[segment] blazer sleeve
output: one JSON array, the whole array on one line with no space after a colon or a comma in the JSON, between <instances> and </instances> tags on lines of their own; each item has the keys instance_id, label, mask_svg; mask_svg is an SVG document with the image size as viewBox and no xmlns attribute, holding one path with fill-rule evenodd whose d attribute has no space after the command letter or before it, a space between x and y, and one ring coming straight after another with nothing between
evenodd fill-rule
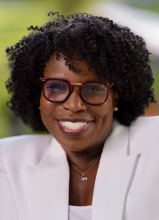
<instances>
[{"instance_id":1,"label":"blazer sleeve","mask_svg":"<svg viewBox=\"0 0 159 220\"><path fill-rule=\"evenodd\" d=\"M9 183L7 179L7 176L4 170L3 165L0 159L0 220L18 220L14 203L12 195L10 188Z\"/></svg>"}]
</instances>

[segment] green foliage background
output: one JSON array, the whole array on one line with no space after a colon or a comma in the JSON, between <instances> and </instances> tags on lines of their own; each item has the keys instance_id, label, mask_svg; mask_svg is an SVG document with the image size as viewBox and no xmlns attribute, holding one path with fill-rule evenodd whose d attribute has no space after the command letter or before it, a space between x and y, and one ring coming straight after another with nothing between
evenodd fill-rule
<instances>
[{"instance_id":1,"label":"green foliage background","mask_svg":"<svg viewBox=\"0 0 159 220\"><path fill-rule=\"evenodd\" d=\"M70 0L44 1L0 1L0 138L20 134L28 133L32 133L32 131L24 125L21 121L16 119L13 115L7 108L6 103L10 98L10 97L5 88L5 82L9 76L9 72L7 66L7 60L5 52L6 47L14 44L22 38L23 36L28 34L27 28L31 25L43 25L48 19L46 14L50 11L59 11L62 15L62 13L69 14L77 12L85 12L94 14L91 7L95 0ZM152 67L154 71L156 80L154 87L156 91L156 97L158 100L159 88L159 62L153 62ZM154 114L159 114L159 108L156 104L150 107L150 111Z\"/></svg>"}]
</instances>

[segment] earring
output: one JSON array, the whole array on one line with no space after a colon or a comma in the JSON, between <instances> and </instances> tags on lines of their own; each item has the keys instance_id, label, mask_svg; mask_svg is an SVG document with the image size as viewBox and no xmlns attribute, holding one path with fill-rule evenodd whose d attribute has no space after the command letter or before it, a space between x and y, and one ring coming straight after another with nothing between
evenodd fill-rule
<instances>
[{"instance_id":1,"label":"earring","mask_svg":"<svg viewBox=\"0 0 159 220\"><path fill-rule=\"evenodd\" d=\"M39 110L41 110L41 107L39 107Z\"/></svg>"},{"instance_id":2,"label":"earring","mask_svg":"<svg viewBox=\"0 0 159 220\"><path fill-rule=\"evenodd\" d=\"M118 108L116 107L115 106L114 111L118 111Z\"/></svg>"}]
</instances>

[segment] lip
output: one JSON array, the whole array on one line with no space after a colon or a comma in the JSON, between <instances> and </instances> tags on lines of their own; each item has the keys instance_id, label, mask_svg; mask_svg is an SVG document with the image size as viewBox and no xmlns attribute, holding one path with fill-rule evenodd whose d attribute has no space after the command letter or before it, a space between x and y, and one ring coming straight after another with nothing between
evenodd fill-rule
<instances>
[{"instance_id":1,"label":"lip","mask_svg":"<svg viewBox=\"0 0 159 220\"><path fill-rule=\"evenodd\" d=\"M69 118L66 118L62 119L55 119L58 121L64 121L77 122L87 122L87 123L92 121L93 120L81 119L77 119Z\"/></svg>"},{"instance_id":2,"label":"lip","mask_svg":"<svg viewBox=\"0 0 159 220\"><path fill-rule=\"evenodd\" d=\"M80 136L85 134L90 128L92 124L92 121L84 119L59 119L61 120L57 120L57 125L58 123L59 128L63 134L70 137L73 136ZM74 130L67 128L60 123L60 121L64 121L77 122L87 122L87 124L81 128L75 129Z\"/></svg>"}]
</instances>

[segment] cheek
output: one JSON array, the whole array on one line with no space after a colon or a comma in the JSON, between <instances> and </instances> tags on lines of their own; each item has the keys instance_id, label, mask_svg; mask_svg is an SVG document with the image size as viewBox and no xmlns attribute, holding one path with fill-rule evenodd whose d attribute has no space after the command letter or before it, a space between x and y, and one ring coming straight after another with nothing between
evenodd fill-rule
<instances>
[{"instance_id":1,"label":"cheek","mask_svg":"<svg viewBox=\"0 0 159 220\"><path fill-rule=\"evenodd\" d=\"M42 93L40 99L41 112L45 113L43 114L47 116L51 115L54 109L54 103L50 102L48 100L47 101L43 95Z\"/></svg>"},{"instance_id":2,"label":"cheek","mask_svg":"<svg viewBox=\"0 0 159 220\"><path fill-rule=\"evenodd\" d=\"M52 119L53 121L52 115L56 108L56 104L54 103L52 103L46 100L43 95L41 95L40 102L41 112L40 110L41 118L41 119L43 123L50 133L50 129L53 122Z\"/></svg>"},{"instance_id":3,"label":"cheek","mask_svg":"<svg viewBox=\"0 0 159 220\"><path fill-rule=\"evenodd\" d=\"M111 93L108 97L107 101L102 105L97 108L96 110L97 114L99 117L99 118L103 118L103 119L108 117L113 116L114 109L112 97L112 95Z\"/></svg>"},{"instance_id":4,"label":"cheek","mask_svg":"<svg viewBox=\"0 0 159 220\"><path fill-rule=\"evenodd\" d=\"M105 133L109 133L110 128L111 128L113 117L114 108L113 104L112 95L109 95L107 100L106 103L105 103L97 108L96 108L95 112L96 110L96 114L98 117L98 126L100 127L99 131L100 130L101 135Z\"/></svg>"}]
</instances>

